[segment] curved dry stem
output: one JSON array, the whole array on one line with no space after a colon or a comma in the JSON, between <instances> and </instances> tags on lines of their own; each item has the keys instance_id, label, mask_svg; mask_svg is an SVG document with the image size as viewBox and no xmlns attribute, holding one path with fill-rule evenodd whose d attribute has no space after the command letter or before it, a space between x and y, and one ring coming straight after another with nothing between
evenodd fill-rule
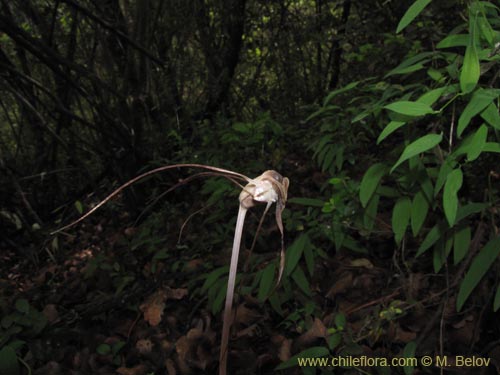
<instances>
[{"instance_id":1,"label":"curved dry stem","mask_svg":"<svg viewBox=\"0 0 500 375\"><path fill-rule=\"evenodd\" d=\"M62 227L55 231L51 232L51 235L67 229L79 223L88 217L105 204L126 188L143 179L157 173L176 168L200 168L218 172L224 177L228 176L248 182L252 181L247 176L231 171L220 168L199 164L174 164L176 165L171 165L160 167L144 173L130 180L119 187L89 211L78 219L67 225Z\"/></svg>"},{"instance_id":2,"label":"curved dry stem","mask_svg":"<svg viewBox=\"0 0 500 375\"><path fill-rule=\"evenodd\" d=\"M138 217L135 221L134 225L136 225L145 213L153 207L161 199L166 195L177 188L194 180L198 178L205 177L216 176L223 177L227 179L242 189L245 187L239 183L233 178L223 174L216 172L201 172L183 179L153 199L151 203L148 203L147 207L140 213Z\"/></svg>"}]
</instances>

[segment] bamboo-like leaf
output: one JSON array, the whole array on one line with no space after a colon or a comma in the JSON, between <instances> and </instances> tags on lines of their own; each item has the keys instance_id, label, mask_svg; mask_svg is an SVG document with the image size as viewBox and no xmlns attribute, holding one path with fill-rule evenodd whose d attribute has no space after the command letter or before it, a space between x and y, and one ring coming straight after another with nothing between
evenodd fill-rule
<instances>
[{"instance_id":1,"label":"bamboo-like leaf","mask_svg":"<svg viewBox=\"0 0 500 375\"><path fill-rule=\"evenodd\" d=\"M500 307L500 284L497 288L497 289L494 300L493 307L494 312L496 312Z\"/></svg>"},{"instance_id":2,"label":"bamboo-like leaf","mask_svg":"<svg viewBox=\"0 0 500 375\"><path fill-rule=\"evenodd\" d=\"M468 251L471 239L471 228L468 226L461 229L454 234L454 264L457 265L464 257Z\"/></svg>"},{"instance_id":3,"label":"bamboo-like leaf","mask_svg":"<svg viewBox=\"0 0 500 375\"><path fill-rule=\"evenodd\" d=\"M301 267L297 266L294 271L291 275L292 279L294 280L297 285L306 295L311 296L311 290L309 284L309 282L306 277Z\"/></svg>"},{"instance_id":4,"label":"bamboo-like leaf","mask_svg":"<svg viewBox=\"0 0 500 375\"><path fill-rule=\"evenodd\" d=\"M439 42L436 46L436 48L448 48L461 47L465 47L468 45L469 41L469 35L467 34L452 34L454 35L449 35Z\"/></svg>"},{"instance_id":5,"label":"bamboo-like leaf","mask_svg":"<svg viewBox=\"0 0 500 375\"><path fill-rule=\"evenodd\" d=\"M396 203L393 209L392 216L392 228L395 236L395 240L398 245L401 242L409 222L411 213L411 200L407 197L401 197Z\"/></svg>"},{"instance_id":6,"label":"bamboo-like leaf","mask_svg":"<svg viewBox=\"0 0 500 375\"><path fill-rule=\"evenodd\" d=\"M460 168L454 170L449 174L444 187L443 198L443 206L444 212L450 227L452 227L455 223L458 207L458 198L457 194L460 189L462 185L463 180L463 176L462 172Z\"/></svg>"},{"instance_id":7,"label":"bamboo-like leaf","mask_svg":"<svg viewBox=\"0 0 500 375\"><path fill-rule=\"evenodd\" d=\"M408 145L404 150L402 154L398 160L391 169L390 172L391 173L402 163L410 158L428 150L434 147L440 143L442 139L442 134L427 134Z\"/></svg>"},{"instance_id":8,"label":"bamboo-like leaf","mask_svg":"<svg viewBox=\"0 0 500 375\"><path fill-rule=\"evenodd\" d=\"M285 274L290 275L295 269L301 257L305 247L309 244L309 238L307 234L303 233L293 243L288 249L286 259Z\"/></svg>"},{"instance_id":9,"label":"bamboo-like leaf","mask_svg":"<svg viewBox=\"0 0 500 375\"><path fill-rule=\"evenodd\" d=\"M360 185L360 191L359 195L362 206L365 207L372 196L376 190L382 177L387 173L388 167L381 163L376 163L370 167L364 175Z\"/></svg>"},{"instance_id":10,"label":"bamboo-like leaf","mask_svg":"<svg viewBox=\"0 0 500 375\"><path fill-rule=\"evenodd\" d=\"M467 161L471 162L472 161L478 158L482 151L486 143L488 132L488 128L483 124L476 132L472 138L471 142L469 146L469 150L467 152Z\"/></svg>"},{"instance_id":11,"label":"bamboo-like leaf","mask_svg":"<svg viewBox=\"0 0 500 375\"><path fill-rule=\"evenodd\" d=\"M479 58L477 52L475 30L476 21L473 21L470 30L469 40L466 49L463 64L461 69L460 78L460 88L463 93L468 93L472 91L476 86L478 82L480 75L480 67Z\"/></svg>"},{"instance_id":12,"label":"bamboo-like leaf","mask_svg":"<svg viewBox=\"0 0 500 375\"><path fill-rule=\"evenodd\" d=\"M432 0L417 0L410 6L401 19L397 27L396 33L400 32L410 24L423 10L431 1Z\"/></svg>"},{"instance_id":13,"label":"bamboo-like leaf","mask_svg":"<svg viewBox=\"0 0 500 375\"><path fill-rule=\"evenodd\" d=\"M492 103L486 107L481 113L481 116L489 125L498 130L500 130L500 114L499 114L497 106L493 103Z\"/></svg>"},{"instance_id":14,"label":"bamboo-like leaf","mask_svg":"<svg viewBox=\"0 0 500 375\"><path fill-rule=\"evenodd\" d=\"M416 349L417 345L415 341L409 341L405 346L403 350L403 357L406 358L414 358L415 356ZM405 375L410 375L412 374L414 370L414 366L408 365L403 367L403 368ZM410 363L410 361L407 362Z\"/></svg>"},{"instance_id":15,"label":"bamboo-like leaf","mask_svg":"<svg viewBox=\"0 0 500 375\"><path fill-rule=\"evenodd\" d=\"M500 90L496 89L478 89L472 96L472 97L459 118L457 128L457 135L460 137L465 129L468 125L473 117L478 114L490 105L493 100L499 96Z\"/></svg>"},{"instance_id":16,"label":"bamboo-like leaf","mask_svg":"<svg viewBox=\"0 0 500 375\"><path fill-rule=\"evenodd\" d=\"M398 129L406 124L406 122L402 121L391 121L383 130L380 134L377 140L377 144L378 144L388 136Z\"/></svg>"},{"instance_id":17,"label":"bamboo-like leaf","mask_svg":"<svg viewBox=\"0 0 500 375\"><path fill-rule=\"evenodd\" d=\"M435 113L435 111L428 105L424 103L415 101L397 101L384 106L383 108L387 109L400 114L410 116L416 117L421 116L428 114Z\"/></svg>"},{"instance_id":18,"label":"bamboo-like leaf","mask_svg":"<svg viewBox=\"0 0 500 375\"><path fill-rule=\"evenodd\" d=\"M439 222L441 223L436 224L428 233L421 244L418 250L417 251L416 257L420 256L421 255L425 252L439 240L443 235L445 231L445 225L443 222Z\"/></svg>"},{"instance_id":19,"label":"bamboo-like leaf","mask_svg":"<svg viewBox=\"0 0 500 375\"><path fill-rule=\"evenodd\" d=\"M418 235L427 215L429 207L429 204L423 192L419 191L414 197L412 202L411 213L411 225L413 236L415 237Z\"/></svg>"},{"instance_id":20,"label":"bamboo-like leaf","mask_svg":"<svg viewBox=\"0 0 500 375\"><path fill-rule=\"evenodd\" d=\"M269 263L263 271L260 281L257 297L260 302L263 302L267 297L272 289L273 285L275 271L276 267L274 262Z\"/></svg>"},{"instance_id":21,"label":"bamboo-like leaf","mask_svg":"<svg viewBox=\"0 0 500 375\"><path fill-rule=\"evenodd\" d=\"M457 311L460 311L466 301L474 289L484 276L498 256L500 252L500 237L496 237L487 243L474 259L462 282L461 283L457 298Z\"/></svg>"}]
</instances>

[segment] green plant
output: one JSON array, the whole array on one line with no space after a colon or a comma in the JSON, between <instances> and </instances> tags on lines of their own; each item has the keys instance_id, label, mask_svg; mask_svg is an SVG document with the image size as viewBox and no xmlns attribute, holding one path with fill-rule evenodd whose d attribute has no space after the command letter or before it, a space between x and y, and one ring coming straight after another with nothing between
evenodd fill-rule
<instances>
[{"instance_id":1,"label":"green plant","mask_svg":"<svg viewBox=\"0 0 500 375\"><path fill-rule=\"evenodd\" d=\"M31 339L39 335L47 325L47 320L43 314L35 308L25 299L18 299L15 303L13 311L6 312L1 319L0 328L0 373L13 375L20 374L19 362L25 364L18 352L23 349L27 340Z\"/></svg>"},{"instance_id":2,"label":"green plant","mask_svg":"<svg viewBox=\"0 0 500 375\"><path fill-rule=\"evenodd\" d=\"M500 90L493 88L498 76L494 69L500 60L498 49L500 38L499 8L490 2L474 1L469 4L467 23L459 25L437 44L435 50L413 52L379 82L367 81L354 82L329 94L321 107L308 120L318 122L322 135L312 146L321 167L345 181L346 169L342 167L345 150L359 150L360 142L365 147L377 147L362 160L355 158L356 171L362 171L360 164L369 165L359 183L349 182L350 187L357 192L360 205L350 202L352 220L346 223L339 202L338 184L332 184L333 196L324 206L324 213L330 213L335 231L332 237L338 248L345 247L346 225L353 222L358 234L374 237L381 226L373 226L381 207L392 206L391 226L396 246L402 251L407 251L406 244L412 237L419 245L412 258L406 258L412 263L431 250L434 272L440 272L452 252L455 265L465 260L470 251L474 257L466 274L460 281L456 308L460 310L475 287L495 261L500 250L498 234L495 230L498 217L494 208L498 205L498 192L491 180L495 165L491 153L500 153L500 117L499 112ZM399 33L413 21L430 1L418 0L410 7L398 26ZM471 236L483 226L491 228L486 243L476 255L477 245L472 245ZM495 311L500 307L500 287L495 297L493 307ZM352 97L344 107L332 102L344 100L347 93ZM342 138L346 143L340 153L338 145L331 140ZM344 194L353 192L344 185ZM351 139L359 134L358 140Z\"/></svg>"}]
</instances>

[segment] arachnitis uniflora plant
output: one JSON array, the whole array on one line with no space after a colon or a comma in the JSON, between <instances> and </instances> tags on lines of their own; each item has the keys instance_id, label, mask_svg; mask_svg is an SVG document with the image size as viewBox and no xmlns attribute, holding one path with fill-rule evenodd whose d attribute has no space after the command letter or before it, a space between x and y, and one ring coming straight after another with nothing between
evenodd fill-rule
<instances>
[{"instance_id":1,"label":"arachnitis uniflora plant","mask_svg":"<svg viewBox=\"0 0 500 375\"><path fill-rule=\"evenodd\" d=\"M199 176L223 176L242 188L239 198L239 207L233 243L223 322L223 328L220 349L219 374L226 375L229 335L233 317L232 308L240 246L246 212L257 203L267 203L262 217L268 212L272 204L276 202L276 222L281 235L281 255L278 279L279 284L283 273L285 263L284 232L282 221L282 212L286 203L289 184L289 179L272 170L266 171L261 175L253 179L238 173L220 168L198 164L176 164L157 168L142 174L130 180L115 190L92 209L75 221L59 229L51 234L62 231L82 221L92 214L124 189L149 176L167 170L177 168L200 168L211 171L197 174L186 180ZM237 180L246 182L245 186L240 185ZM172 189L179 186L175 185Z\"/></svg>"}]
</instances>

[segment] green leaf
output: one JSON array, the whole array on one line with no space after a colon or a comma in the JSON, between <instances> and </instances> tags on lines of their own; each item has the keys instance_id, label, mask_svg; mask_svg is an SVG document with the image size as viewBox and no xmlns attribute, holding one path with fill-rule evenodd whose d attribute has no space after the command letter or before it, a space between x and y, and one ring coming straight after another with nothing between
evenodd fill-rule
<instances>
[{"instance_id":1,"label":"green leaf","mask_svg":"<svg viewBox=\"0 0 500 375\"><path fill-rule=\"evenodd\" d=\"M317 207L321 208L323 207L325 203L323 200L319 199L302 197L297 197L295 198L291 198L287 200L288 205L289 204L296 204L306 206Z\"/></svg>"},{"instance_id":2,"label":"green leaf","mask_svg":"<svg viewBox=\"0 0 500 375\"><path fill-rule=\"evenodd\" d=\"M403 357L406 358L414 358L415 356L416 349L417 345L415 341L409 341L405 346L403 350ZM413 366L408 365L403 367L403 368L405 375L410 375L412 374L414 370L414 366ZM410 361L407 362L410 363Z\"/></svg>"},{"instance_id":3,"label":"green leaf","mask_svg":"<svg viewBox=\"0 0 500 375\"><path fill-rule=\"evenodd\" d=\"M464 257L467 253L470 244L471 238L471 229L469 226L462 228L454 234L454 264L457 265Z\"/></svg>"},{"instance_id":4,"label":"green leaf","mask_svg":"<svg viewBox=\"0 0 500 375\"><path fill-rule=\"evenodd\" d=\"M29 313L30 309L30 307L29 302L25 299L19 299L15 301L15 306L18 311L24 314L25 314Z\"/></svg>"},{"instance_id":5,"label":"green leaf","mask_svg":"<svg viewBox=\"0 0 500 375\"><path fill-rule=\"evenodd\" d=\"M497 106L493 103L492 103L486 107L481 113L481 116L489 125L498 130L500 130L500 115Z\"/></svg>"},{"instance_id":6,"label":"green leaf","mask_svg":"<svg viewBox=\"0 0 500 375\"><path fill-rule=\"evenodd\" d=\"M79 214L81 215L83 212L83 206L81 202L81 201L78 200L74 202L75 207Z\"/></svg>"},{"instance_id":7,"label":"green leaf","mask_svg":"<svg viewBox=\"0 0 500 375\"><path fill-rule=\"evenodd\" d=\"M411 213L411 207L412 205L410 199L407 197L401 197L396 203L393 210L392 215L392 228L395 235L395 240L398 245L401 241L407 228Z\"/></svg>"},{"instance_id":8,"label":"green leaf","mask_svg":"<svg viewBox=\"0 0 500 375\"><path fill-rule=\"evenodd\" d=\"M434 190L434 197L436 197L441 189L444 185L449 174L453 169L453 168L456 164L455 160L448 158L447 158L441 166L439 171Z\"/></svg>"},{"instance_id":9,"label":"green leaf","mask_svg":"<svg viewBox=\"0 0 500 375\"><path fill-rule=\"evenodd\" d=\"M483 152L489 152L500 153L500 143L494 142L486 142L486 143L483 148Z\"/></svg>"},{"instance_id":10,"label":"green leaf","mask_svg":"<svg viewBox=\"0 0 500 375\"><path fill-rule=\"evenodd\" d=\"M407 101L397 101L384 106L383 108L385 108L394 112L401 114L415 117L433 113L436 113L430 106L426 104L421 102Z\"/></svg>"},{"instance_id":11,"label":"green leaf","mask_svg":"<svg viewBox=\"0 0 500 375\"><path fill-rule=\"evenodd\" d=\"M324 98L323 106L326 106L335 96L353 89L354 88L360 83L360 81L356 81L350 83L344 87L335 90L329 93L325 99Z\"/></svg>"},{"instance_id":12,"label":"green leaf","mask_svg":"<svg viewBox=\"0 0 500 375\"><path fill-rule=\"evenodd\" d=\"M493 307L494 312L496 312L500 307L500 284L497 288L497 289L494 300Z\"/></svg>"},{"instance_id":13,"label":"green leaf","mask_svg":"<svg viewBox=\"0 0 500 375\"><path fill-rule=\"evenodd\" d=\"M210 289L221 276L227 274L229 270L229 266L224 266L219 268L218 268L213 271L209 274L208 275L201 289L201 292L203 292Z\"/></svg>"},{"instance_id":14,"label":"green leaf","mask_svg":"<svg viewBox=\"0 0 500 375\"><path fill-rule=\"evenodd\" d=\"M306 266L309 274L311 276L313 276L314 272L314 254L311 248L312 247L307 246L304 250L304 258L306 262Z\"/></svg>"},{"instance_id":15,"label":"green leaf","mask_svg":"<svg viewBox=\"0 0 500 375\"><path fill-rule=\"evenodd\" d=\"M397 27L396 33L400 32L410 24L423 10L431 1L432 0L417 0L410 6L401 19Z\"/></svg>"},{"instance_id":16,"label":"green leaf","mask_svg":"<svg viewBox=\"0 0 500 375\"><path fill-rule=\"evenodd\" d=\"M482 151L486 143L488 132L487 126L483 124L475 133L473 137L469 146L469 150L467 152L467 161L471 162L472 161L478 158Z\"/></svg>"},{"instance_id":17,"label":"green leaf","mask_svg":"<svg viewBox=\"0 0 500 375\"><path fill-rule=\"evenodd\" d=\"M461 47L465 47L468 45L469 41L469 35L467 34L452 34L454 35L449 35L438 43L435 48L448 48Z\"/></svg>"},{"instance_id":18,"label":"green leaf","mask_svg":"<svg viewBox=\"0 0 500 375\"><path fill-rule=\"evenodd\" d=\"M497 237L487 243L474 259L461 284L460 287L457 298L457 311L460 311L466 301L471 293L481 280L494 262L500 252L500 237Z\"/></svg>"},{"instance_id":19,"label":"green leaf","mask_svg":"<svg viewBox=\"0 0 500 375\"><path fill-rule=\"evenodd\" d=\"M298 358L311 358L324 357L330 354L328 348L319 346L311 347L302 351L296 355L293 356L288 360L282 363L275 368L275 370L282 370L297 366L298 364Z\"/></svg>"},{"instance_id":20,"label":"green leaf","mask_svg":"<svg viewBox=\"0 0 500 375\"><path fill-rule=\"evenodd\" d=\"M20 373L20 369L18 361L15 350L11 347L9 345L5 345L0 351L0 374L17 375Z\"/></svg>"},{"instance_id":21,"label":"green leaf","mask_svg":"<svg viewBox=\"0 0 500 375\"><path fill-rule=\"evenodd\" d=\"M406 122L402 121L391 121L383 130L380 134L377 140L377 144L378 144L388 136L398 129L406 124Z\"/></svg>"},{"instance_id":22,"label":"green leaf","mask_svg":"<svg viewBox=\"0 0 500 375\"><path fill-rule=\"evenodd\" d=\"M444 238L440 238L436 244L434 248L433 255L433 264L435 273L439 273L442 267L445 263L448 256L451 251L453 243L453 237L449 237L444 242Z\"/></svg>"},{"instance_id":23,"label":"green leaf","mask_svg":"<svg viewBox=\"0 0 500 375\"><path fill-rule=\"evenodd\" d=\"M407 145L402 154L398 160L391 169L390 172L391 173L402 163L410 158L428 150L434 147L440 143L442 139L442 134L428 134Z\"/></svg>"},{"instance_id":24,"label":"green leaf","mask_svg":"<svg viewBox=\"0 0 500 375\"><path fill-rule=\"evenodd\" d=\"M411 225L413 236L415 237L418 235L427 215L429 207L429 204L423 192L419 191L414 197L412 202L411 213Z\"/></svg>"},{"instance_id":25,"label":"green leaf","mask_svg":"<svg viewBox=\"0 0 500 375\"><path fill-rule=\"evenodd\" d=\"M465 129L468 125L472 118L488 107L493 100L499 96L499 90L491 89L487 89L485 90L480 88L473 94L471 99L463 111L458 121L457 131L457 135L460 137Z\"/></svg>"},{"instance_id":26,"label":"green leaf","mask_svg":"<svg viewBox=\"0 0 500 375\"><path fill-rule=\"evenodd\" d=\"M446 86L438 88L429 91L420 96L417 100L417 101L425 104L429 106L433 104L441 97L443 93L447 88Z\"/></svg>"},{"instance_id":27,"label":"green leaf","mask_svg":"<svg viewBox=\"0 0 500 375\"><path fill-rule=\"evenodd\" d=\"M441 223L436 224L428 233L421 244L418 250L417 249L416 257L420 256L439 240L444 234L446 228L444 222L439 222Z\"/></svg>"},{"instance_id":28,"label":"green leaf","mask_svg":"<svg viewBox=\"0 0 500 375\"><path fill-rule=\"evenodd\" d=\"M385 77L387 77L394 74L400 74L404 71L410 68L419 64L419 63L422 64L428 61L429 61L428 57L435 55L435 52L422 52L403 61L403 62L393 69L388 73L387 73Z\"/></svg>"},{"instance_id":29,"label":"green leaf","mask_svg":"<svg viewBox=\"0 0 500 375\"><path fill-rule=\"evenodd\" d=\"M468 93L472 91L476 86L478 82L480 75L480 65L476 47L475 38L475 28L476 27L472 26L470 32L469 40L466 49L463 63L460 74L460 88L463 93ZM475 21L471 24L475 25L477 23Z\"/></svg>"},{"instance_id":30,"label":"green leaf","mask_svg":"<svg viewBox=\"0 0 500 375\"><path fill-rule=\"evenodd\" d=\"M261 278L257 297L260 302L263 302L269 294L272 288L273 284L275 269L275 263L273 262L268 264L264 270Z\"/></svg>"},{"instance_id":31,"label":"green leaf","mask_svg":"<svg viewBox=\"0 0 500 375\"><path fill-rule=\"evenodd\" d=\"M297 266L294 271L291 275L292 279L294 280L297 285L306 295L311 296L311 292L310 288L309 283L301 267Z\"/></svg>"},{"instance_id":32,"label":"green leaf","mask_svg":"<svg viewBox=\"0 0 500 375\"><path fill-rule=\"evenodd\" d=\"M111 349L110 345L106 344L102 343L104 344L100 344L96 349L96 352L101 355L106 355L110 353L111 353Z\"/></svg>"},{"instance_id":33,"label":"green leaf","mask_svg":"<svg viewBox=\"0 0 500 375\"><path fill-rule=\"evenodd\" d=\"M460 168L454 170L449 174L444 187L443 198L443 206L444 212L450 227L452 227L455 223L456 216L458 207L458 198L457 194L461 187L463 182L463 176L462 172Z\"/></svg>"},{"instance_id":34,"label":"green leaf","mask_svg":"<svg viewBox=\"0 0 500 375\"><path fill-rule=\"evenodd\" d=\"M295 269L301 257L305 247L309 245L309 238L307 234L303 233L298 237L288 249L287 252L285 270L285 275L290 275Z\"/></svg>"},{"instance_id":35,"label":"green leaf","mask_svg":"<svg viewBox=\"0 0 500 375\"><path fill-rule=\"evenodd\" d=\"M456 222L459 222L464 218L472 214L474 214L482 211L490 205L487 203L485 203L471 202L463 206L459 207L457 215Z\"/></svg>"},{"instance_id":36,"label":"green leaf","mask_svg":"<svg viewBox=\"0 0 500 375\"><path fill-rule=\"evenodd\" d=\"M362 206L365 207L372 196L376 190L382 177L387 173L388 168L384 164L380 163L376 163L369 168L363 177L360 186L360 191L359 195Z\"/></svg>"},{"instance_id":37,"label":"green leaf","mask_svg":"<svg viewBox=\"0 0 500 375\"><path fill-rule=\"evenodd\" d=\"M369 201L364 213L363 220L364 227L370 232L373 228L377 214L378 206L380 198L380 195L376 194Z\"/></svg>"}]
</instances>

